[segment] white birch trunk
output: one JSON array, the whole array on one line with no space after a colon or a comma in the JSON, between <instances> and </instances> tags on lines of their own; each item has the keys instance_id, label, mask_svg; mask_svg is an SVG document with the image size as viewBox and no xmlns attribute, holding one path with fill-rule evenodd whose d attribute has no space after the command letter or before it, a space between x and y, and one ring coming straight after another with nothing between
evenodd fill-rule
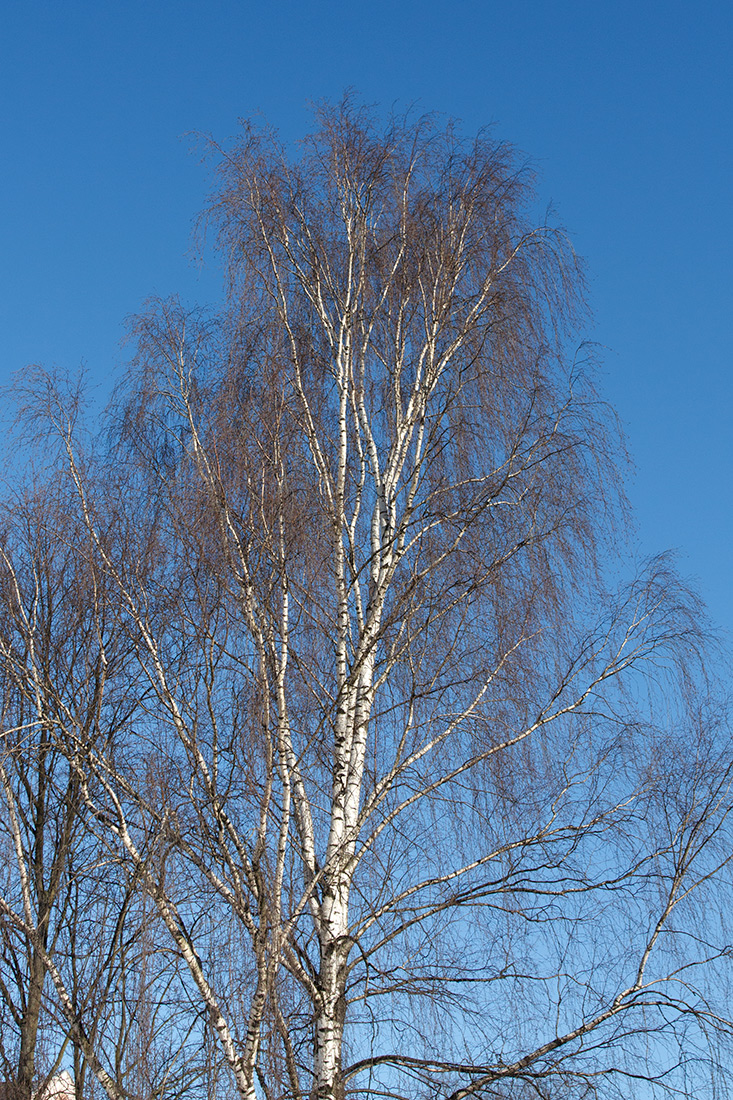
<instances>
[{"instance_id":1,"label":"white birch trunk","mask_svg":"<svg viewBox=\"0 0 733 1100\"><path fill-rule=\"evenodd\" d=\"M335 891L324 898L324 917L320 940L321 965L320 972L320 1002L317 1007L315 1064L316 1094L319 1100L343 1100L343 1083L341 1077L341 1055L346 1003L345 993L347 960L350 944L348 937L348 882L344 874L336 884Z\"/></svg>"},{"instance_id":2,"label":"white birch trunk","mask_svg":"<svg viewBox=\"0 0 733 1100\"><path fill-rule=\"evenodd\" d=\"M341 1073L342 1045L346 1010L347 963L351 945L349 930L349 898L353 868L352 863L357 837L366 743L373 689L374 661L372 652L368 650L361 672L346 709L352 721L343 748L343 764L336 782L327 860L330 871L324 893L319 930L320 950L320 1002L316 1007L316 1094L319 1100L343 1100L344 1090Z\"/></svg>"}]
</instances>

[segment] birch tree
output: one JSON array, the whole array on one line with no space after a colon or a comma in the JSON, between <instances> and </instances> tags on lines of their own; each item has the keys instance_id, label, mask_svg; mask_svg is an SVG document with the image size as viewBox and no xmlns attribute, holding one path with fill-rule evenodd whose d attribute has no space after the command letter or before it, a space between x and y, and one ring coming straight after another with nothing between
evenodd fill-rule
<instances>
[{"instance_id":1,"label":"birch tree","mask_svg":"<svg viewBox=\"0 0 733 1100\"><path fill-rule=\"evenodd\" d=\"M681 1095L717 1058L730 1026L719 1000L729 956L725 931L705 914L728 879L730 763L701 663L701 609L662 559L623 574L622 448L612 414L597 400L577 346L583 307L581 273L563 232L533 215L532 179L513 151L483 134L472 142L428 119L393 119L385 128L349 101L319 112L319 128L294 160L270 134L250 129L222 158L209 215L228 274L227 308L213 315L159 301L136 321L137 358L114 407L107 452L92 461L59 416L52 415L80 527L73 549L103 578L105 604L128 638L130 688L143 703L124 726L124 753L66 731L63 742L87 817L145 895L182 969L186 1002L202 1017L209 1095L327 1100L364 1096L467 1098L635 1094L636 1082Z\"/></svg>"}]
</instances>

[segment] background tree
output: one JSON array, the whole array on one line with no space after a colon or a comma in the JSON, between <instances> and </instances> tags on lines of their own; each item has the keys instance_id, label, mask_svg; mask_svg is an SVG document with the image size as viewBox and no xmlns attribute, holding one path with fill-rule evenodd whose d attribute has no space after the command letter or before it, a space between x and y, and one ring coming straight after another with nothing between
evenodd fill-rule
<instances>
[{"instance_id":1,"label":"background tree","mask_svg":"<svg viewBox=\"0 0 733 1100\"><path fill-rule=\"evenodd\" d=\"M0 750L0 839L4 858L0 905L3 968L0 975L2 1077L14 1100L39 1096L63 1062L72 1068L77 1097L93 1094L95 1074L109 1096L160 1095L160 1077L166 1076L166 1096L180 1095L183 1089L175 1065L177 1048L169 1033L180 1013L169 999L177 968L167 947L154 939L149 903L136 880L85 815L79 758L91 745L111 756L118 731L127 729L141 701L130 678L129 642L112 604L101 592L104 582L80 547L85 531L74 512L66 478L57 475L7 501L0 559L3 616L0 627L4 730ZM40 386L35 395L44 413L53 417L54 388ZM185 1069L189 1079L196 1076L189 1051ZM186 1029L196 1025L188 1013Z\"/></svg>"},{"instance_id":2,"label":"background tree","mask_svg":"<svg viewBox=\"0 0 733 1100\"><path fill-rule=\"evenodd\" d=\"M471 142L427 119L392 119L385 129L349 102L319 112L319 128L295 162L268 135L246 128L240 143L224 155L210 214L228 270L228 308L216 318L159 302L137 321L137 362L119 396L107 455L87 456L60 414L52 412L76 505L73 535L56 533L98 578L100 611L126 638L120 697L134 701L110 737L50 720L81 797L86 827L105 842L154 910L181 967L174 1010L201 1019L209 1094L341 1100L343 1096L539 1096L621 1092L642 1078L668 1091L696 1089L730 1028L716 995L725 979L726 935L699 908L727 877L730 762L701 667L700 609L662 560L613 585L614 522L624 516L616 425L567 350L583 308L576 257L559 229L531 220L531 180L510 149L483 135Z\"/></svg>"}]
</instances>

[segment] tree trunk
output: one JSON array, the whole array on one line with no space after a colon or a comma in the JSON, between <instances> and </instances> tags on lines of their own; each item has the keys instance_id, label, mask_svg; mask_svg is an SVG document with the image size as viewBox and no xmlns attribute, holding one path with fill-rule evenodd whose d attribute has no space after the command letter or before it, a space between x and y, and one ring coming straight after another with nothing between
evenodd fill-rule
<instances>
[{"instance_id":1,"label":"tree trunk","mask_svg":"<svg viewBox=\"0 0 733 1100\"><path fill-rule=\"evenodd\" d=\"M35 1072L35 1062L40 1014L45 976L45 967L37 952L32 954L26 1007L21 1027L21 1038L18 1068L18 1100L28 1100L32 1097Z\"/></svg>"},{"instance_id":2,"label":"tree trunk","mask_svg":"<svg viewBox=\"0 0 733 1100\"><path fill-rule=\"evenodd\" d=\"M342 1043L346 1010L346 989L347 961L350 948L348 933L348 882L342 880L333 891L329 890L324 899L324 925L320 937L320 1002L317 1007L316 1028L315 1091L316 1100L343 1100L345 1094L342 1076Z\"/></svg>"}]
</instances>

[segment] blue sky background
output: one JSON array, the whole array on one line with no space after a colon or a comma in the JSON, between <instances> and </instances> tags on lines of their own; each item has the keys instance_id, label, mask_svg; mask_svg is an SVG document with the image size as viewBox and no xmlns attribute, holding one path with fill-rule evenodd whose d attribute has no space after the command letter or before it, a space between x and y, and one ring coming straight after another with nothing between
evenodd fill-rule
<instances>
[{"instance_id":1,"label":"blue sky background","mask_svg":"<svg viewBox=\"0 0 733 1100\"><path fill-rule=\"evenodd\" d=\"M269 8L260 0L0 0L0 116L3 166L0 175L0 385L31 361L74 372L83 362L103 388L122 361L124 321L151 294L179 293L189 301L212 302L220 291L216 269L198 269L190 259L191 227L209 189L208 171L192 153L191 131L209 132L224 143L236 130L237 118L260 111L291 140L309 129L309 100L338 97L350 85L368 102L433 109L461 118L469 132L487 123L527 153L540 171L539 198L553 201L588 267L595 322L585 334L604 345L604 392L619 410L638 472L629 486L644 552L677 547L684 573L696 578L716 622L733 632L731 477L733 470L732 288L733 220L733 4L728 0L635 0L512 0L465 0L280 1Z\"/></svg>"}]
</instances>

